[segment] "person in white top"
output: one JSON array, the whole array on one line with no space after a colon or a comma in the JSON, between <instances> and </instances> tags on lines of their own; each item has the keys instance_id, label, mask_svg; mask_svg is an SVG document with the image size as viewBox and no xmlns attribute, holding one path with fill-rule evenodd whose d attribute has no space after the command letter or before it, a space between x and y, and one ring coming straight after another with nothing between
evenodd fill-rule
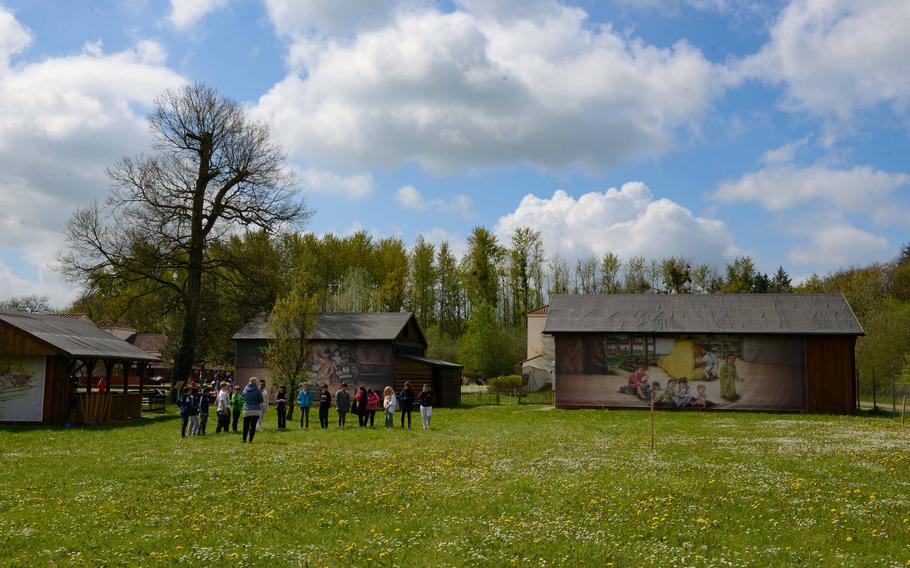
<instances>
[{"instance_id":1,"label":"person in white top","mask_svg":"<svg viewBox=\"0 0 910 568\"><path fill-rule=\"evenodd\" d=\"M263 380L259 380L259 385L261 392L263 396L263 401L261 404L261 412L258 420L257 427L258 432L263 430L263 422L264 416L267 411L269 402L269 392L266 387L266 382Z\"/></svg>"},{"instance_id":2,"label":"person in white top","mask_svg":"<svg viewBox=\"0 0 910 568\"><path fill-rule=\"evenodd\" d=\"M230 394L228 390L228 384L225 380L220 383L220 388L215 401L217 417L217 421L216 434L223 431L228 433L230 421Z\"/></svg>"},{"instance_id":3,"label":"person in white top","mask_svg":"<svg viewBox=\"0 0 910 568\"><path fill-rule=\"evenodd\" d=\"M388 386L383 390L384 398L383 403L385 414L385 428L394 428L394 415L397 409L397 398L392 387Z\"/></svg>"}]
</instances>

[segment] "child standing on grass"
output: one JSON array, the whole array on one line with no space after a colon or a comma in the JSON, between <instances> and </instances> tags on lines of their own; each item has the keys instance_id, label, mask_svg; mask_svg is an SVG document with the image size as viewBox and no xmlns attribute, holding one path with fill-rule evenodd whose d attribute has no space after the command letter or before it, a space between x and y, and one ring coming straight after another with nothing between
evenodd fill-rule
<instances>
[{"instance_id":1,"label":"child standing on grass","mask_svg":"<svg viewBox=\"0 0 910 568\"><path fill-rule=\"evenodd\" d=\"M187 430L189 421L190 411L191 389L188 387L184 387L181 395L178 400L178 404L180 409L181 421L181 437L186 437Z\"/></svg>"},{"instance_id":2,"label":"child standing on grass","mask_svg":"<svg viewBox=\"0 0 910 568\"><path fill-rule=\"evenodd\" d=\"M385 426L388 430L394 427L394 416L397 406L397 398L391 386L386 386L383 392L384 396L383 405L385 413Z\"/></svg>"},{"instance_id":3,"label":"child standing on grass","mask_svg":"<svg viewBox=\"0 0 910 568\"><path fill-rule=\"evenodd\" d=\"M216 434L222 432L227 432L229 428L230 412L230 394L228 390L228 384L225 380L219 384L220 388L216 400L216 411L218 420L216 428Z\"/></svg>"},{"instance_id":4,"label":"child standing on grass","mask_svg":"<svg viewBox=\"0 0 910 568\"><path fill-rule=\"evenodd\" d=\"M354 403L354 411L358 416L359 427L364 428L367 424L367 418L368 414L367 405L367 392L364 386L360 385L357 390Z\"/></svg>"},{"instance_id":5,"label":"child standing on grass","mask_svg":"<svg viewBox=\"0 0 910 568\"><path fill-rule=\"evenodd\" d=\"M347 383L342 383L340 388L336 393L335 398L336 410L338 414L338 427L341 429L345 429L346 415L350 410L350 396L347 390Z\"/></svg>"},{"instance_id":6,"label":"child standing on grass","mask_svg":"<svg viewBox=\"0 0 910 568\"><path fill-rule=\"evenodd\" d=\"M286 414L287 398L284 384L278 387L278 392L276 395L276 410L278 417L278 429L286 429Z\"/></svg>"},{"instance_id":7,"label":"child standing on grass","mask_svg":"<svg viewBox=\"0 0 910 568\"><path fill-rule=\"evenodd\" d=\"M243 398L241 395L241 385L234 385L234 392L231 398L232 424L232 431L236 433L238 430L238 424L240 416L241 416L244 404Z\"/></svg>"},{"instance_id":8,"label":"child standing on grass","mask_svg":"<svg viewBox=\"0 0 910 568\"><path fill-rule=\"evenodd\" d=\"M372 429L374 426L375 415L377 411L380 398L378 394L372 389L367 389L367 406L366 408L369 415L369 425Z\"/></svg>"},{"instance_id":9,"label":"child standing on grass","mask_svg":"<svg viewBox=\"0 0 910 568\"><path fill-rule=\"evenodd\" d=\"M191 437L197 434L199 426L199 406L200 402L199 398L198 389L192 388L189 396L184 399L184 405L188 406L189 418L189 434Z\"/></svg>"},{"instance_id":10,"label":"child standing on grass","mask_svg":"<svg viewBox=\"0 0 910 568\"><path fill-rule=\"evenodd\" d=\"M309 389L309 385L305 382L303 383L301 388L297 395L297 404L300 410L300 429L308 429L309 421L309 411L313 401L312 394Z\"/></svg>"},{"instance_id":11,"label":"child standing on grass","mask_svg":"<svg viewBox=\"0 0 910 568\"><path fill-rule=\"evenodd\" d=\"M209 414L209 409L210 403L209 396L211 392L211 387L205 387L202 395L199 400L199 424L197 432L198 435L205 435L206 431L207 422Z\"/></svg>"},{"instance_id":12,"label":"child standing on grass","mask_svg":"<svg viewBox=\"0 0 910 568\"><path fill-rule=\"evenodd\" d=\"M402 413L401 418L401 427L404 428L405 420L405 416L407 416L407 426L409 430L411 427L411 412L412 412L415 399L413 391L410 382L405 382L404 388L398 398Z\"/></svg>"},{"instance_id":13,"label":"child standing on grass","mask_svg":"<svg viewBox=\"0 0 910 568\"><path fill-rule=\"evenodd\" d=\"M424 384L421 392L418 397L418 401L420 405L420 411L422 419L423 427L425 430L430 428L430 422L432 415L433 395L428 384Z\"/></svg>"},{"instance_id":14,"label":"child standing on grass","mask_svg":"<svg viewBox=\"0 0 910 568\"><path fill-rule=\"evenodd\" d=\"M332 399L329 389L328 384L324 383L321 386L321 390L319 402L319 417L321 429L328 429L328 424L329 408L331 407Z\"/></svg>"},{"instance_id":15,"label":"child standing on grass","mask_svg":"<svg viewBox=\"0 0 910 568\"><path fill-rule=\"evenodd\" d=\"M255 377L251 377L242 394L244 403L243 410L243 443L252 442L257 429L257 423L260 419L263 397L262 391L258 385Z\"/></svg>"}]
</instances>

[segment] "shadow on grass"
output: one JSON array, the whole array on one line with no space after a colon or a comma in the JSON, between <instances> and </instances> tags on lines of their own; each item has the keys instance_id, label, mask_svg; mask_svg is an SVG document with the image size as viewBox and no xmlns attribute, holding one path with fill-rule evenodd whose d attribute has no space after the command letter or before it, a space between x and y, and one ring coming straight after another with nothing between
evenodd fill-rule
<instances>
[{"instance_id":1,"label":"shadow on grass","mask_svg":"<svg viewBox=\"0 0 910 568\"><path fill-rule=\"evenodd\" d=\"M20 425L12 424L0 425L0 434L5 432L12 433L43 431L64 431L77 429L86 430L110 430L139 427L160 423L179 420L179 414L173 413L152 414L154 415L144 414L142 417L128 420L112 421L100 424L24 424Z\"/></svg>"}]
</instances>

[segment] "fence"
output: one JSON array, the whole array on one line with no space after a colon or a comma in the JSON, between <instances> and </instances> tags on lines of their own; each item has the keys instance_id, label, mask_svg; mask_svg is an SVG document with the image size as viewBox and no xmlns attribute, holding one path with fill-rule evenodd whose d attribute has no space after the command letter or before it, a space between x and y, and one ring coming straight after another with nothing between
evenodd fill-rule
<instances>
[{"instance_id":1,"label":"fence","mask_svg":"<svg viewBox=\"0 0 910 568\"><path fill-rule=\"evenodd\" d=\"M876 373L874 369L868 376L857 376L857 395L860 408L873 408L895 412L899 411L905 396L910 400L910 378L907 374L887 373Z\"/></svg>"},{"instance_id":2,"label":"fence","mask_svg":"<svg viewBox=\"0 0 910 568\"><path fill-rule=\"evenodd\" d=\"M479 392L475 391L461 393L461 402L462 406L492 406L523 405L527 404L534 405L553 405L554 401L554 394L552 390L545 390L527 393L520 391L514 391L510 393Z\"/></svg>"}]
</instances>

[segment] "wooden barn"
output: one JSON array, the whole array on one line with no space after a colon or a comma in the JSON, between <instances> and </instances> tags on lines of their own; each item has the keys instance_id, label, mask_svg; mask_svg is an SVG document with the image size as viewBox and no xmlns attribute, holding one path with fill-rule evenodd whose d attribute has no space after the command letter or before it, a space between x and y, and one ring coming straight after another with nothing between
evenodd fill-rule
<instances>
[{"instance_id":1,"label":"wooden barn","mask_svg":"<svg viewBox=\"0 0 910 568\"><path fill-rule=\"evenodd\" d=\"M804 294L648 295L617 294L613 295L560 295L552 299L544 331L555 339L555 405L564 408L597 407L649 407L696 409L798 411L849 414L856 410L855 343L863 330L843 294Z\"/></svg>"},{"instance_id":2,"label":"wooden barn","mask_svg":"<svg viewBox=\"0 0 910 568\"><path fill-rule=\"evenodd\" d=\"M328 383L333 393L343 381L353 388L361 384L368 388L381 390L386 386L391 386L400 393L406 381L410 381L416 392L425 383L431 384L440 406L456 406L460 404L462 366L426 357L427 342L414 314L402 312L387 313L325 313L317 315L315 328L310 340L312 355L308 379L314 388L320 383ZM235 377L242 385L252 376L266 380L271 391L271 373L267 368L264 352L271 334L267 313L257 315L232 337L235 343Z\"/></svg>"},{"instance_id":3,"label":"wooden barn","mask_svg":"<svg viewBox=\"0 0 910 568\"><path fill-rule=\"evenodd\" d=\"M34 314L12 311L0 311L0 423L48 423L52 424L92 422L137 417L141 415L143 380L148 365L159 359L101 329L87 319L45 314ZM139 392L129 392L130 376L139 377ZM121 383L115 384L114 378L119 378Z\"/></svg>"}]
</instances>

